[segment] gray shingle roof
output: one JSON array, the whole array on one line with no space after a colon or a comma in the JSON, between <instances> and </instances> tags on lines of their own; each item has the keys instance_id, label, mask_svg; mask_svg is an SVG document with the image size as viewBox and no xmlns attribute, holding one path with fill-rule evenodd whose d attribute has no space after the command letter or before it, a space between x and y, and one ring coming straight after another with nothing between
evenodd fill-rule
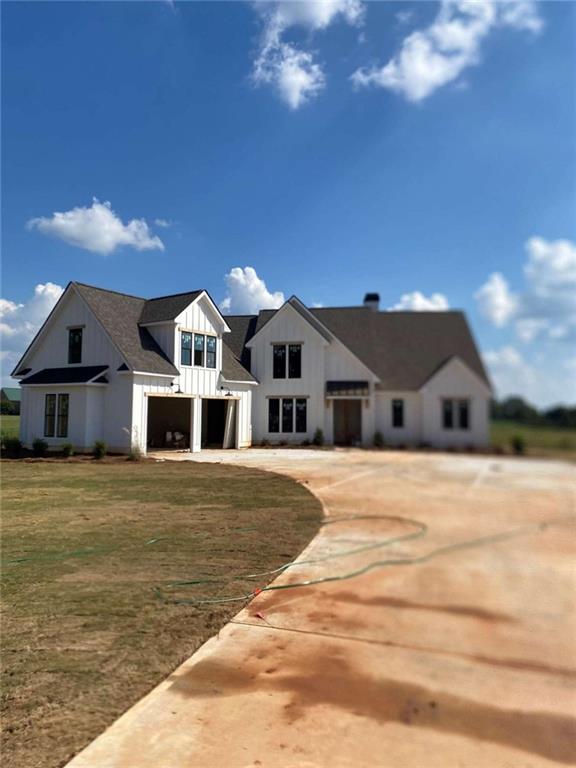
<instances>
[{"instance_id":1,"label":"gray shingle roof","mask_svg":"<svg viewBox=\"0 0 576 768\"><path fill-rule=\"evenodd\" d=\"M138 325L146 300L141 298L93 287L79 283L73 284L90 307L132 370L178 376L178 371L146 328L142 328Z\"/></svg>"},{"instance_id":2,"label":"gray shingle roof","mask_svg":"<svg viewBox=\"0 0 576 768\"><path fill-rule=\"evenodd\" d=\"M21 385L34 384L70 384L87 383L108 369L108 365L101 365L99 366L83 366L71 367L49 368L43 369L32 375L22 380Z\"/></svg>"},{"instance_id":3,"label":"gray shingle roof","mask_svg":"<svg viewBox=\"0 0 576 768\"><path fill-rule=\"evenodd\" d=\"M142 324L174 320L193 301L204 291L201 290L194 291L146 300L139 321Z\"/></svg>"},{"instance_id":4,"label":"gray shingle roof","mask_svg":"<svg viewBox=\"0 0 576 768\"><path fill-rule=\"evenodd\" d=\"M426 312L376 312L368 307L313 308L309 311L358 357L380 380L379 388L392 391L418 391L428 379L452 357L459 357L491 388L490 383L464 313L460 311ZM227 316L226 320L232 329L233 343L236 354L240 353L240 345L244 344L270 320L277 310L263 310L256 316Z\"/></svg>"}]
</instances>

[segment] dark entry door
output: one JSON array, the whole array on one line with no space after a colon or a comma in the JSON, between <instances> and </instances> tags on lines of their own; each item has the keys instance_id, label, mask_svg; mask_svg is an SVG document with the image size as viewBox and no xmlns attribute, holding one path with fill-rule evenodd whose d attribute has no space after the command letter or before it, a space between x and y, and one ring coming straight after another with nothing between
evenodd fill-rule
<instances>
[{"instance_id":1,"label":"dark entry door","mask_svg":"<svg viewBox=\"0 0 576 768\"><path fill-rule=\"evenodd\" d=\"M333 400L334 418L334 443L340 445L352 445L361 442L362 433L361 424L361 412L362 402L360 399L352 400Z\"/></svg>"}]
</instances>

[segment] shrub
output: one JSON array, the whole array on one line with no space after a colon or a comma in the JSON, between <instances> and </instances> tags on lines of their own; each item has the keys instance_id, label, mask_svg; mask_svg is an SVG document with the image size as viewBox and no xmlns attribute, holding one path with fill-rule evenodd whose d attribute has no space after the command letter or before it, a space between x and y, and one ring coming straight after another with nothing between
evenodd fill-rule
<instances>
[{"instance_id":1,"label":"shrub","mask_svg":"<svg viewBox=\"0 0 576 768\"><path fill-rule=\"evenodd\" d=\"M48 443L41 438L35 438L32 444L32 449L34 457L44 457L48 449Z\"/></svg>"},{"instance_id":2,"label":"shrub","mask_svg":"<svg viewBox=\"0 0 576 768\"><path fill-rule=\"evenodd\" d=\"M318 428L317 428L315 432L313 437L313 441L312 441L315 446L322 446L324 443L324 435L322 429Z\"/></svg>"},{"instance_id":3,"label":"shrub","mask_svg":"<svg viewBox=\"0 0 576 768\"><path fill-rule=\"evenodd\" d=\"M0 403L0 415L17 415L17 410L14 404L10 402L4 401Z\"/></svg>"},{"instance_id":4,"label":"shrub","mask_svg":"<svg viewBox=\"0 0 576 768\"><path fill-rule=\"evenodd\" d=\"M138 462L143 459L143 453L139 445L134 445L129 453L127 457L129 461Z\"/></svg>"},{"instance_id":5,"label":"shrub","mask_svg":"<svg viewBox=\"0 0 576 768\"><path fill-rule=\"evenodd\" d=\"M67 443L62 446L62 455L66 458L70 457L74 455L74 449L72 444L71 443Z\"/></svg>"},{"instance_id":6,"label":"shrub","mask_svg":"<svg viewBox=\"0 0 576 768\"><path fill-rule=\"evenodd\" d=\"M515 455L524 455L526 447L526 443L525 438L521 435L513 435L510 440L510 444Z\"/></svg>"},{"instance_id":7,"label":"shrub","mask_svg":"<svg viewBox=\"0 0 576 768\"><path fill-rule=\"evenodd\" d=\"M92 450L92 454L95 460L100 460L106 456L107 452L107 446L105 442L99 440L94 442Z\"/></svg>"},{"instance_id":8,"label":"shrub","mask_svg":"<svg viewBox=\"0 0 576 768\"><path fill-rule=\"evenodd\" d=\"M22 447L22 442L16 437L2 436L2 452L8 457L13 458L17 458L21 455Z\"/></svg>"},{"instance_id":9,"label":"shrub","mask_svg":"<svg viewBox=\"0 0 576 768\"><path fill-rule=\"evenodd\" d=\"M383 448L384 446L384 438L382 432L378 431L376 431L374 437L374 447L377 448Z\"/></svg>"}]
</instances>

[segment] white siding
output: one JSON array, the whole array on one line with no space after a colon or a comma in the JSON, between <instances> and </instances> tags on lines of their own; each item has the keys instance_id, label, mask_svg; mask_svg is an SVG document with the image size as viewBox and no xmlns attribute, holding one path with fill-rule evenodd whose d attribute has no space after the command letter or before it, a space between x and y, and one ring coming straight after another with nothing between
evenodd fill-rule
<instances>
[{"instance_id":1,"label":"white siding","mask_svg":"<svg viewBox=\"0 0 576 768\"><path fill-rule=\"evenodd\" d=\"M422 439L421 394L416 392L395 392L376 392L376 429L382 433L386 445L418 445ZM392 426L392 403L393 399L402 399L404 403L404 428L396 428Z\"/></svg>"},{"instance_id":2,"label":"white siding","mask_svg":"<svg viewBox=\"0 0 576 768\"><path fill-rule=\"evenodd\" d=\"M222 321L216 316L207 299L201 298L190 306L176 318L174 343L175 352L174 363L181 372L178 381L179 386L183 392L202 396L214 396L217 392L222 362L222 334L223 328ZM216 369L211 369L206 367L182 366L180 356L181 347L180 342L180 334L182 330L200 333L217 337Z\"/></svg>"},{"instance_id":3,"label":"white siding","mask_svg":"<svg viewBox=\"0 0 576 768\"><path fill-rule=\"evenodd\" d=\"M489 444L489 405L490 393L487 386L458 358L454 358L437 373L422 389L422 434L423 442L440 447L465 447L470 446L481 447ZM444 429L442 422L442 398L465 398L470 400L470 426L469 430L453 429Z\"/></svg>"}]
</instances>

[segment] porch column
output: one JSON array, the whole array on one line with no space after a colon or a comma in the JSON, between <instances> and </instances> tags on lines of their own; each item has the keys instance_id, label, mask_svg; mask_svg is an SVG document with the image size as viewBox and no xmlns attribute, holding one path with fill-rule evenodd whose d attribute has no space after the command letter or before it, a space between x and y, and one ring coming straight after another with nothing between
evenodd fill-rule
<instances>
[{"instance_id":1,"label":"porch column","mask_svg":"<svg viewBox=\"0 0 576 768\"><path fill-rule=\"evenodd\" d=\"M191 405L190 444L190 448L191 452L199 452L201 449L202 427L202 399L198 397L193 397Z\"/></svg>"}]
</instances>

